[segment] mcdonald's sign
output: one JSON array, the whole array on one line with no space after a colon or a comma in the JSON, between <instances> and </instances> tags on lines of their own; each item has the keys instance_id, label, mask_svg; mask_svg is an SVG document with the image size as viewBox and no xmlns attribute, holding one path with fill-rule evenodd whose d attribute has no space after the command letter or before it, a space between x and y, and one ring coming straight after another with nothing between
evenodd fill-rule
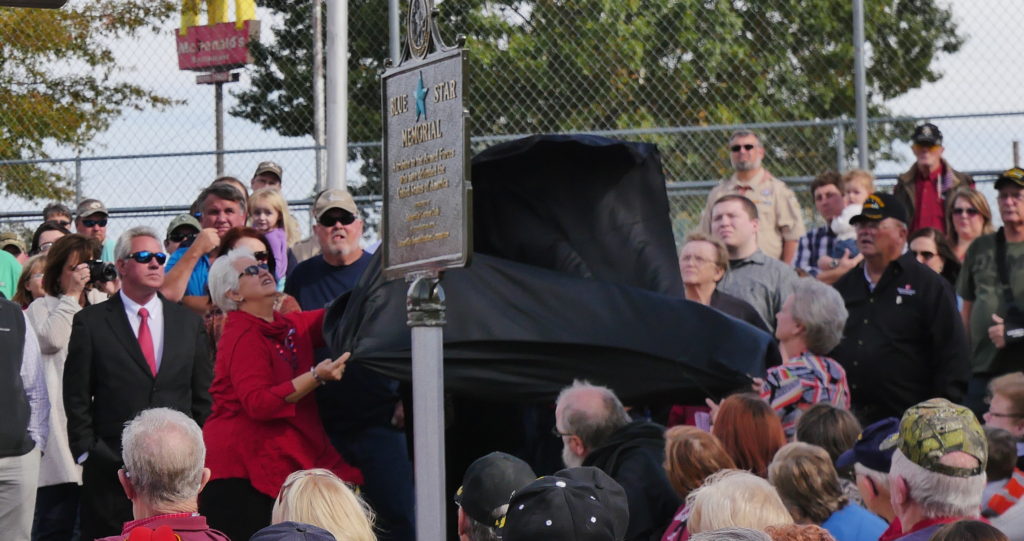
<instances>
[{"instance_id":1,"label":"mcdonald's sign","mask_svg":"<svg viewBox=\"0 0 1024 541\"><path fill-rule=\"evenodd\" d=\"M249 50L249 42L259 37L259 21L255 19L255 0L235 0L235 22L228 21L228 0L182 0L181 25L176 32L177 49L179 69L209 71L229 70L253 62ZM207 18L207 25L198 24L202 4L206 4Z\"/></svg>"}]
</instances>

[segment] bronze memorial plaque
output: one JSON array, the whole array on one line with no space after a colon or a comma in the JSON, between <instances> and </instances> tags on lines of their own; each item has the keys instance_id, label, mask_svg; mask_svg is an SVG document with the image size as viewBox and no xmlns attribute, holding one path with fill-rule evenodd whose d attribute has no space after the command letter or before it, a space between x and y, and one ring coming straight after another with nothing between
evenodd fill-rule
<instances>
[{"instance_id":1,"label":"bronze memorial plaque","mask_svg":"<svg viewBox=\"0 0 1024 541\"><path fill-rule=\"evenodd\" d=\"M411 58L382 75L384 128L384 178L383 252L385 277L391 279L422 271L434 271L465 266L468 262L471 250L468 152L464 103L466 54L462 48L453 48L419 58Z\"/></svg>"}]
</instances>

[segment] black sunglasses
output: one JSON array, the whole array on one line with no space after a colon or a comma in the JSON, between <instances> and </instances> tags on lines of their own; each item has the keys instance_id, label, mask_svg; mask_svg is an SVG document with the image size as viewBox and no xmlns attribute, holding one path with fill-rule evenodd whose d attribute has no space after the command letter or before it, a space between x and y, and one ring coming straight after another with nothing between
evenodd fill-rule
<instances>
[{"instance_id":1,"label":"black sunglasses","mask_svg":"<svg viewBox=\"0 0 1024 541\"><path fill-rule=\"evenodd\" d=\"M757 145L751 144L746 144L742 145L732 145L729 149L733 152L739 152L741 149L749 151L753 149Z\"/></svg>"},{"instance_id":2,"label":"black sunglasses","mask_svg":"<svg viewBox=\"0 0 1024 541\"><path fill-rule=\"evenodd\" d=\"M55 220L50 220L46 222L46 223L67 228L71 225L71 221Z\"/></svg>"},{"instance_id":3,"label":"black sunglasses","mask_svg":"<svg viewBox=\"0 0 1024 541\"><path fill-rule=\"evenodd\" d=\"M173 233L168 236L169 240L176 243L181 243L187 240L194 240L198 233L189 233Z\"/></svg>"},{"instance_id":4,"label":"black sunglasses","mask_svg":"<svg viewBox=\"0 0 1024 541\"><path fill-rule=\"evenodd\" d=\"M94 226L106 227L108 222L106 218L96 220L88 219L83 219L82 222L85 227L96 227Z\"/></svg>"},{"instance_id":5,"label":"black sunglasses","mask_svg":"<svg viewBox=\"0 0 1024 541\"><path fill-rule=\"evenodd\" d=\"M980 214L979 210L975 208L954 208L952 211L954 215L965 215L976 216Z\"/></svg>"},{"instance_id":6,"label":"black sunglasses","mask_svg":"<svg viewBox=\"0 0 1024 541\"><path fill-rule=\"evenodd\" d=\"M920 257L926 261L932 259L936 254L930 251L916 251L910 250L914 255Z\"/></svg>"},{"instance_id":7,"label":"black sunglasses","mask_svg":"<svg viewBox=\"0 0 1024 541\"><path fill-rule=\"evenodd\" d=\"M155 258L158 264L163 265L167 259L167 254L162 252L138 251L127 255L125 259L131 259L142 264L148 264L151 260Z\"/></svg>"},{"instance_id":8,"label":"black sunglasses","mask_svg":"<svg viewBox=\"0 0 1024 541\"><path fill-rule=\"evenodd\" d=\"M269 272L269 267L265 264L259 264L255 265L252 265L245 268L242 271L239 275L239 279L247 275L254 276L258 276L260 272L265 270Z\"/></svg>"},{"instance_id":9,"label":"black sunglasses","mask_svg":"<svg viewBox=\"0 0 1024 541\"><path fill-rule=\"evenodd\" d=\"M268 262L270 254L266 251L260 251L253 253L254 257L257 261L264 262Z\"/></svg>"},{"instance_id":10,"label":"black sunglasses","mask_svg":"<svg viewBox=\"0 0 1024 541\"><path fill-rule=\"evenodd\" d=\"M346 212L340 215L336 214L325 214L319 218L318 223L324 227L331 227L340 222L343 226L347 226L353 223L357 218L351 213Z\"/></svg>"}]
</instances>

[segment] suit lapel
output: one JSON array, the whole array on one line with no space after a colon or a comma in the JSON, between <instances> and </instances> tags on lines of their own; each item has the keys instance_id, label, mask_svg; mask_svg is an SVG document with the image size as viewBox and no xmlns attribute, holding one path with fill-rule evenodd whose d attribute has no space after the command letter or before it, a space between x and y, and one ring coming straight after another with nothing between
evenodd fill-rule
<instances>
[{"instance_id":1,"label":"suit lapel","mask_svg":"<svg viewBox=\"0 0 1024 541\"><path fill-rule=\"evenodd\" d=\"M183 322L175 320L178 311L181 307L167 300L160 296L163 307L163 330L164 334L163 341L163 352L158 376L167 369L167 373L173 373L168 370L184 358L192 359L179 353L189 345Z\"/></svg>"},{"instance_id":2,"label":"suit lapel","mask_svg":"<svg viewBox=\"0 0 1024 541\"><path fill-rule=\"evenodd\" d=\"M153 377L149 366L142 353L137 339L127 318L124 305L119 292L106 301L108 313L107 321L117 342L120 342L141 370L150 377Z\"/></svg>"}]
</instances>

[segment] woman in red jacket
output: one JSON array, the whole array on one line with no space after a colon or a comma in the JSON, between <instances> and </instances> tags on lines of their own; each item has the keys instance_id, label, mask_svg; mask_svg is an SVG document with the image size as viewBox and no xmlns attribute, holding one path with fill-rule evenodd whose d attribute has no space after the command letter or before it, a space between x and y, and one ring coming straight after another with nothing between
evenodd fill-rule
<instances>
[{"instance_id":1,"label":"woman in red jacket","mask_svg":"<svg viewBox=\"0 0 1024 541\"><path fill-rule=\"evenodd\" d=\"M277 296L276 282L265 264L259 263L250 250L236 249L216 260L209 273L209 286L213 302L228 314L218 348L211 393L214 408L203 429L207 452L206 464L212 471L211 480L201 496L201 512L212 526L234 539L246 539L270 522L274 500L287 476L298 469L327 468L349 483L362 484L361 472L344 462L331 444L321 424L315 399L309 394L326 381L340 380L348 355L313 363L313 350L324 345L322 332L323 310L281 314L273 310Z\"/></svg>"}]
</instances>

